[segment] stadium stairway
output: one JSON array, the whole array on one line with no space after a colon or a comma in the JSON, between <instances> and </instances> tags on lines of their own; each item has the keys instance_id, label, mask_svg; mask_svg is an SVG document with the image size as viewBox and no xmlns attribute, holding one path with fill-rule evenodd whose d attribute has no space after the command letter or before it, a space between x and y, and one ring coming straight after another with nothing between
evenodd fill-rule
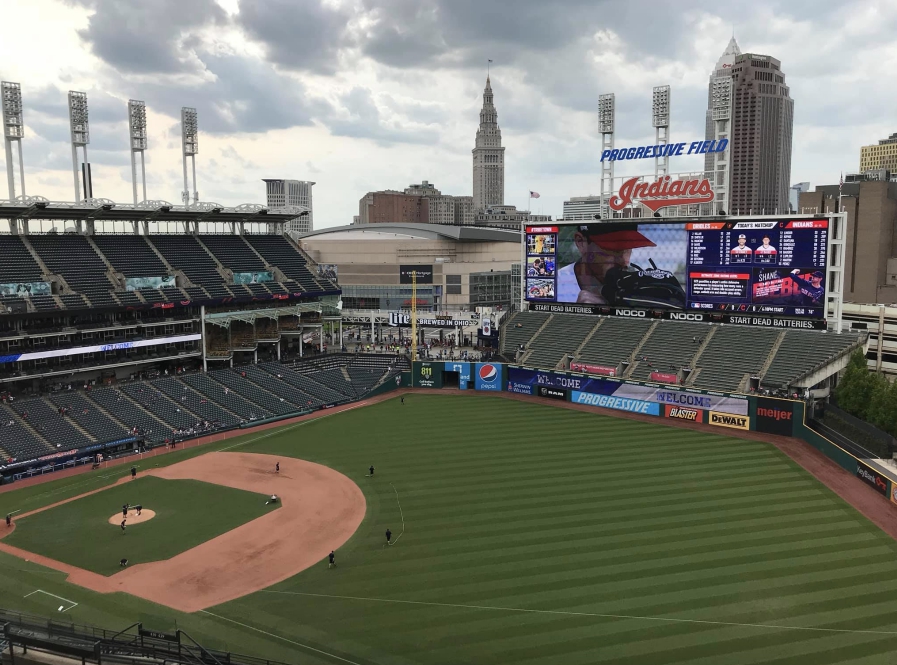
<instances>
[{"instance_id":1,"label":"stadium stairway","mask_svg":"<svg viewBox=\"0 0 897 665\"><path fill-rule=\"evenodd\" d=\"M582 346L578 355L575 359L583 362L617 368L624 361L631 361L634 354L641 345L654 322L638 319L608 317L594 335Z\"/></svg>"},{"instance_id":2,"label":"stadium stairway","mask_svg":"<svg viewBox=\"0 0 897 665\"><path fill-rule=\"evenodd\" d=\"M114 412L117 420L122 423L129 430L136 426L150 443L160 443L172 436L173 428L166 423L149 412L117 388L104 386L95 388L84 395L107 413Z\"/></svg>"},{"instance_id":3,"label":"stadium stairway","mask_svg":"<svg viewBox=\"0 0 897 665\"><path fill-rule=\"evenodd\" d=\"M62 407L68 409L67 417L95 439L99 443L103 443L127 438L130 434L126 426L114 418L100 406L86 398L85 394L78 391L67 391L54 394L49 399L57 408Z\"/></svg>"},{"instance_id":4,"label":"stadium stairway","mask_svg":"<svg viewBox=\"0 0 897 665\"><path fill-rule=\"evenodd\" d=\"M580 344L580 340L588 336L598 323L594 317L573 315L567 316L559 315L550 317L531 339L528 345L528 350L521 362L530 366L549 369L556 369Z\"/></svg>"},{"instance_id":5,"label":"stadium stairway","mask_svg":"<svg viewBox=\"0 0 897 665\"><path fill-rule=\"evenodd\" d=\"M634 353L634 359L626 377L640 381L649 381L651 372L656 371L676 374L684 367L691 367L691 362L699 347L695 338L703 339L710 330L710 326L699 323L681 323L669 321L659 321L644 341L643 345ZM648 362L641 361L642 357L647 357Z\"/></svg>"},{"instance_id":6,"label":"stadium stairway","mask_svg":"<svg viewBox=\"0 0 897 665\"><path fill-rule=\"evenodd\" d=\"M274 393L264 390L248 379L248 372L246 379L241 374L243 369L232 369L231 368L209 372L209 377L248 400L260 407L277 416L281 416L297 412L297 407L283 397L279 397Z\"/></svg>"},{"instance_id":7,"label":"stadium stairway","mask_svg":"<svg viewBox=\"0 0 897 665\"><path fill-rule=\"evenodd\" d=\"M266 390L275 395L282 397L300 411L307 411L318 407L323 403L278 377L277 373L271 374L256 365L251 365L240 368L246 373L246 380L250 381L261 389Z\"/></svg>"},{"instance_id":8,"label":"stadium stairway","mask_svg":"<svg viewBox=\"0 0 897 665\"><path fill-rule=\"evenodd\" d=\"M209 400L231 412L236 414L243 420L248 422L258 420L262 420L272 417L272 413L266 409L245 398L241 394L236 394L229 389L225 391L224 386L205 375L199 374L192 374L182 378L183 382L198 392L202 394Z\"/></svg>"},{"instance_id":9,"label":"stadium stairway","mask_svg":"<svg viewBox=\"0 0 897 665\"><path fill-rule=\"evenodd\" d=\"M590 341L594 336L600 332L602 325L606 319L600 317L598 322L592 330L583 339L579 345L574 351L573 354L574 358L578 358L583 349Z\"/></svg>"},{"instance_id":10,"label":"stadium stairway","mask_svg":"<svg viewBox=\"0 0 897 665\"><path fill-rule=\"evenodd\" d=\"M515 362L517 350L520 344L526 345L552 315L547 313L525 311L527 312L518 312L505 319L501 336L502 341L501 352L510 362Z\"/></svg>"},{"instance_id":11,"label":"stadium stairway","mask_svg":"<svg viewBox=\"0 0 897 665\"><path fill-rule=\"evenodd\" d=\"M736 326L720 326L702 354L699 362L701 371L689 379L690 384L700 388L732 392L738 391L744 382L746 376L756 375L767 360L771 350L782 331L766 328L752 328Z\"/></svg>"},{"instance_id":12,"label":"stadium stairway","mask_svg":"<svg viewBox=\"0 0 897 665\"><path fill-rule=\"evenodd\" d=\"M195 425L201 419L187 409L187 404L179 401L184 391L182 384L174 383L181 388L177 397L172 398L155 385L143 382L124 384L121 387L122 392L150 413L167 424L173 429L184 429Z\"/></svg>"},{"instance_id":13,"label":"stadium stairway","mask_svg":"<svg viewBox=\"0 0 897 665\"><path fill-rule=\"evenodd\" d=\"M178 428L191 427L201 420L216 423L223 427L230 427L238 425L242 419L236 414L189 387L179 379L169 376L153 380L152 385L171 399L174 403L182 406L191 416L191 421L186 426L182 425Z\"/></svg>"},{"instance_id":14,"label":"stadium stairway","mask_svg":"<svg viewBox=\"0 0 897 665\"><path fill-rule=\"evenodd\" d=\"M0 431L3 437L2 446L7 455L5 459L12 457L18 459L25 459L39 457L57 450L39 433L11 407L5 404L0 404Z\"/></svg>"}]
</instances>

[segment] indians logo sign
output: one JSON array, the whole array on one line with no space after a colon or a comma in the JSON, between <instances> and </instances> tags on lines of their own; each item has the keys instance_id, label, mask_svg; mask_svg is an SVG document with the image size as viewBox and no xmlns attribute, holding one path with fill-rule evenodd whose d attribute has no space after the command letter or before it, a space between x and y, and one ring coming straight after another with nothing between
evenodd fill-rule
<instances>
[{"instance_id":1,"label":"indians logo sign","mask_svg":"<svg viewBox=\"0 0 897 665\"><path fill-rule=\"evenodd\" d=\"M610 198L608 203L611 209L619 211L636 202L640 203L655 213L662 208L670 206L707 203L715 199L709 179L674 180L669 176L663 176L652 183L644 182L639 182L640 178L635 177L625 181L622 185L618 193Z\"/></svg>"}]
</instances>

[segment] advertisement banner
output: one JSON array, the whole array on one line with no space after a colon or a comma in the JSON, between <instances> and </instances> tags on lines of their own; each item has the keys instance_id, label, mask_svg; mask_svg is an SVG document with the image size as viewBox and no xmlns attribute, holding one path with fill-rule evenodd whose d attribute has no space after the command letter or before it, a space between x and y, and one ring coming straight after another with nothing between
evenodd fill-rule
<instances>
[{"instance_id":1,"label":"advertisement banner","mask_svg":"<svg viewBox=\"0 0 897 665\"><path fill-rule=\"evenodd\" d=\"M678 375L673 373L668 373L662 372L652 371L649 376L649 380L655 382L671 384L678 384Z\"/></svg>"},{"instance_id":2,"label":"advertisement banner","mask_svg":"<svg viewBox=\"0 0 897 665\"><path fill-rule=\"evenodd\" d=\"M793 430L793 402L762 397L757 397L755 425L756 430L767 433L785 436L792 436Z\"/></svg>"},{"instance_id":3,"label":"advertisement banner","mask_svg":"<svg viewBox=\"0 0 897 665\"><path fill-rule=\"evenodd\" d=\"M316 276L322 278L334 281L338 281L338 264L318 264L316 267Z\"/></svg>"},{"instance_id":4,"label":"advertisement banner","mask_svg":"<svg viewBox=\"0 0 897 665\"><path fill-rule=\"evenodd\" d=\"M872 468L860 462L857 462L856 476L884 496L888 496L887 483L887 479Z\"/></svg>"},{"instance_id":5,"label":"advertisement banner","mask_svg":"<svg viewBox=\"0 0 897 665\"><path fill-rule=\"evenodd\" d=\"M897 484L892 484L891 495L891 502L895 504L897 504Z\"/></svg>"},{"instance_id":6,"label":"advertisement banner","mask_svg":"<svg viewBox=\"0 0 897 665\"><path fill-rule=\"evenodd\" d=\"M459 376L459 388L463 390L468 389L468 385L471 380L471 362L444 361L444 372L457 372Z\"/></svg>"},{"instance_id":7,"label":"advertisement banner","mask_svg":"<svg viewBox=\"0 0 897 665\"><path fill-rule=\"evenodd\" d=\"M507 391L512 393L530 395L534 394L536 386L527 383L523 383L512 380L508 380L507 385Z\"/></svg>"},{"instance_id":8,"label":"advertisement banner","mask_svg":"<svg viewBox=\"0 0 897 665\"><path fill-rule=\"evenodd\" d=\"M575 362L571 362L571 371L580 372L596 375L613 377L617 375L617 369L613 367L590 364L591 363Z\"/></svg>"},{"instance_id":9,"label":"advertisement banner","mask_svg":"<svg viewBox=\"0 0 897 665\"><path fill-rule=\"evenodd\" d=\"M741 416L711 411L709 412L708 423L713 425L735 429L746 430L750 430L750 418L747 416Z\"/></svg>"},{"instance_id":10,"label":"advertisement banner","mask_svg":"<svg viewBox=\"0 0 897 665\"><path fill-rule=\"evenodd\" d=\"M580 376L511 366L507 369L509 382L569 389L595 394L599 394L660 404L694 408L741 416L749 416L749 401L745 398L726 395L722 393L711 394L704 392L685 389L661 387L607 378Z\"/></svg>"},{"instance_id":11,"label":"advertisement banner","mask_svg":"<svg viewBox=\"0 0 897 665\"><path fill-rule=\"evenodd\" d=\"M573 390L571 402L582 404L630 412L656 416L660 415L660 405L656 403L652 403L634 399L628 399L612 396L614 395L604 395L584 392Z\"/></svg>"},{"instance_id":12,"label":"advertisement banner","mask_svg":"<svg viewBox=\"0 0 897 665\"><path fill-rule=\"evenodd\" d=\"M694 409L685 407L681 407L666 405L664 408L664 416L668 418L678 419L701 423L704 423L704 411L699 409Z\"/></svg>"},{"instance_id":13,"label":"advertisement banner","mask_svg":"<svg viewBox=\"0 0 897 665\"><path fill-rule=\"evenodd\" d=\"M414 370L414 387L435 388L442 388L443 384L443 378L442 374L443 366L443 362L413 362Z\"/></svg>"},{"instance_id":14,"label":"advertisement banner","mask_svg":"<svg viewBox=\"0 0 897 665\"><path fill-rule=\"evenodd\" d=\"M419 315L417 321L417 325L423 327L451 328L468 327L475 322L471 319L456 319L449 315L436 315L433 317L423 317ZM412 319L411 314L405 312L395 311L389 312L388 325L396 327L411 327Z\"/></svg>"},{"instance_id":15,"label":"advertisement banner","mask_svg":"<svg viewBox=\"0 0 897 665\"><path fill-rule=\"evenodd\" d=\"M175 277L168 275L157 277L141 277L125 278L125 287L127 291L133 291L143 289L151 289L172 288L176 288Z\"/></svg>"},{"instance_id":16,"label":"advertisement banner","mask_svg":"<svg viewBox=\"0 0 897 665\"><path fill-rule=\"evenodd\" d=\"M99 345L50 350L46 351L28 352L10 355L0 356L0 363L14 362L62 357L84 354L106 352L178 343L197 341L201 340L201 334L196 333L169 337L148 339Z\"/></svg>"},{"instance_id":17,"label":"advertisement banner","mask_svg":"<svg viewBox=\"0 0 897 665\"><path fill-rule=\"evenodd\" d=\"M538 396L565 401L567 400L567 391L564 389L559 389L542 386L538 388Z\"/></svg>"},{"instance_id":18,"label":"advertisement banner","mask_svg":"<svg viewBox=\"0 0 897 665\"><path fill-rule=\"evenodd\" d=\"M266 282L274 281L274 277L272 273L267 271L260 271L256 272L242 272L233 274L233 284L256 284Z\"/></svg>"},{"instance_id":19,"label":"advertisement banner","mask_svg":"<svg viewBox=\"0 0 897 665\"><path fill-rule=\"evenodd\" d=\"M503 367L501 364L485 363L475 363L474 375L475 379L475 389L479 391L501 391L503 382Z\"/></svg>"},{"instance_id":20,"label":"advertisement banner","mask_svg":"<svg viewBox=\"0 0 897 665\"><path fill-rule=\"evenodd\" d=\"M412 276L416 274L416 284L433 284L433 265L399 265L400 273L400 284L412 284Z\"/></svg>"},{"instance_id":21,"label":"advertisement banner","mask_svg":"<svg viewBox=\"0 0 897 665\"><path fill-rule=\"evenodd\" d=\"M35 295L51 295L52 291L50 282L24 282L22 283L0 283L0 296L18 296L23 297Z\"/></svg>"}]
</instances>

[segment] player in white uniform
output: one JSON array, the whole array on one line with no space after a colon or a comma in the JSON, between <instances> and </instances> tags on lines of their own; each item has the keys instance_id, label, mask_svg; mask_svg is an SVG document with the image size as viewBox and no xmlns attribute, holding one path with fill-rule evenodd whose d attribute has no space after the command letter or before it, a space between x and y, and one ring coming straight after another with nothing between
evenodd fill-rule
<instances>
[{"instance_id":1,"label":"player in white uniform","mask_svg":"<svg viewBox=\"0 0 897 665\"><path fill-rule=\"evenodd\" d=\"M762 239L762 245L754 250L755 255L775 256L777 252L776 248L770 245L770 237L765 235Z\"/></svg>"},{"instance_id":2,"label":"player in white uniform","mask_svg":"<svg viewBox=\"0 0 897 665\"><path fill-rule=\"evenodd\" d=\"M624 268L629 266L633 248L657 246L630 224L600 223L589 225L580 225L575 232L573 240L580 257L577 261L562 268L557 272L557 302L569 303L608 304L601 293L607 273L613 267Z\"/></svg>"},{"instance_id":3,"label":"player in white uniform","mask_svg":"<svg viewBox=\"0 0 897 665\"><path fill-rule=\"evenodd\" d=\"M738 236L738 245L732 248L730 251L730 256L749 260L753 253L752 249L746 245L747 239L743 233Z\"/></svg>"}]
</instances>

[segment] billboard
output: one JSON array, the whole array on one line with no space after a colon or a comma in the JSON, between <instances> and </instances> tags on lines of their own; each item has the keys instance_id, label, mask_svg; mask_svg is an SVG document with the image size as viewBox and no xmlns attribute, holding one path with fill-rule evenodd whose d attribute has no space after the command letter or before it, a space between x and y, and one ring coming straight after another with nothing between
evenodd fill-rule
<instances>
[{"instance_id":1,"label":"billboard","mask_svg":"<svg viewBox=\"0 0 897 665\"><path fill-rule=\"evenodd\" d=\"M23 297L35 295L52 295L52 290L50 282L24 282L22 283L0 283L0 296L18 296Z\"/></svg>"},{"instance_id":2,"label":"billboard","mask_svg":"<svg viewBox=\"0 0 897 665\"><path fill-rule=\"evenodd\" d=\"M506 384L508 391L527 394L537 394L533 387L547 386L557 388L563 388L589 394L641 401L656 404L718 412L735 416L747 417L749 413L749 402L747 398L715 392L692 390L624 381L593 376L574 375L509 366ZM651 414L659 416L660 410L659 405ZM530 386L529 391L523 386Z\"/></svg>"},{"instance_id":3,"label":"billboard","mask_svg":"<svg viewBox=\"0 0 897 665\"><path fill-rule=\"evenodd\" d=\"M887 479L877 471L861 462L857 461L856 464L857 465L856 476L884 496L888 496L888 488Z\"/></svg>"},{"instance_id":4,"label":"billboard","mask_svg":"<svg viewBox=\"0 0 897 665\"><path fill-rule=\"evenodd\" d=\"M316 267L316 276L322 278L334 281L338 281L338 264L318 264Z\"/></svg>"},{"instance_id":5,"label":"billboard","mask_svg":"<svg viewBox=\"0 0 897 665\"><path fill-rule=\"evenodd\" d=\"M703 315L723 315L725 322L765 325L763 318L796 317L825 321L825 272L828 258L829 222L828 218L788 217L769 219L738 218L727 221L626 221L527 227L524 240L527 257L526 297L534 310L591 313L693 320L716 320ZM739 317L755 321L738 321Z\"/></svg>"},{"instance_id":6,"label":"billboard","mask_svg":"<svg viewBox=\"0 0 897 665\"><path fill-rule=\"evenodd\" d=\"M414 368L413 371L413 387L438 388L442 388L443 382L442 380L443 362L416 362L412 363Z\"/></svg>"},{"instance_id":7,"label":"billboard","mask_svg":"<svg viewBox=\"0 0 897 665\"><path fill-rule=\"evenodd\" d=\"M273 281L274 277L272 273L268 271L259 271L255 272L242 272L233 274L233 284L255 284Z\"/></svg>"},{"instance_id":8,"label":"billboard","mask_svg":"<svg viewBox=\"0 0 897 665\"><path fill-rule=\"evenodd\" d=\"M457 372L459 380L459 388L463 390L468 389L468 385L471 381L471 367L472 363L459 361L444 361L444 372Z\"/></svg>"},{"instance_id":9,"label":"billboard","mask_svg":"<svg viewBox=\"0 0 897 665\"><path fill-rule=\"evenodd\" d=\"M786 436L793 436L793 403L788 401L763 397L758 396L755 417L755 429L761 432Z\"/></svg>"},{"instance_id":10,"label":"billboard","mask_svg":"<svg viewBox=\"0 0 897 665\"><path fill-rule=\"evenodd\" d=\"M664 408L664 415L666 418L679 419L688 421L701 423L705 422L705 411L691 408L666 405Z\"/></svg>"},{"instance_id":11,"label":"billboard","mask_svg":"<svg viewBox=\"0 0 897 665\"><path fill-rule=\"evenodd\" d=\"M476 390L487 391L501 391L503 388L503 365L495 363L474 363L474 386Z\"/></svg>"},{"instance_id":12,"label":"billboard","mask_svg":"<svg viewBox=\"0 0 897 665\"><path fill-rule=\"evenodd\" d=\"M133 291L143 289L151 289L176 288L175 276L167 275L166 276L150 277L141 277L125 278L125 287L127 291Z\"/></svg>"},{"instance_id":13,"label":"billboard","mask_svg":"<svg viewBox=\"0 0 897 665\"><path fill-rule=\"evenodd\" d=\"M433 284L433 265L399 265L399 284L412 284L412 275L416 273L416 284Z\"/></svg>"}]
</instances>

